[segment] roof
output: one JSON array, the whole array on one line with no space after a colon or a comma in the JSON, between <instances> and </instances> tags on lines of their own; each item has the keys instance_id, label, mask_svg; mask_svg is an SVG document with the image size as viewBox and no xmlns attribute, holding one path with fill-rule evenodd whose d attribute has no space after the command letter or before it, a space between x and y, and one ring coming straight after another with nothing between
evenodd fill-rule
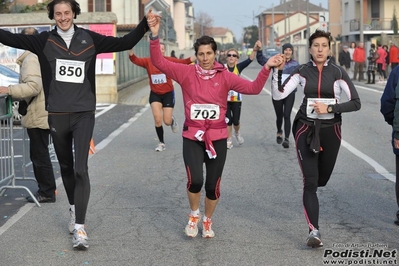
<instances>
[{"instance_id":1,"label":"roof","mask_svg":"<svg viewBox=\"0 0 399 266\"><path fill-rule=\"evenodd\" d=\"M281 4L272 8L267 9L262 12L263 14L267 13L281 13L297 11L306 11L307 9L307 1L305 0L288 0L285 4ZM326 9L320 6L313 4L309 2L309 12L313 13L314 12L328 12L328 9Z\"/></svg>"},{"instance_id":2,"label":"roof","mask_svg":"<svg viewBox=\"0 0 399 266\"><path fill-rule=\"evenodd\" d=\"M229 31L232 32L230 29L221 27L213 27L211 28L210 29L210 30L213 36L225 36Z\"/></svg>"}]
</instances>

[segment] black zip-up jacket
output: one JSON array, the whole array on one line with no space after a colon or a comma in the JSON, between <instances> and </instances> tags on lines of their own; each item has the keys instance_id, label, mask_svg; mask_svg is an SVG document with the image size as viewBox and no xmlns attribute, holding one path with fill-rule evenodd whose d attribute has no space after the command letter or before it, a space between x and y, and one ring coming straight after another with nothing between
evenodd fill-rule
<instances>
[{"instance_id":1,"label":"black zip-up jacket","mask_svg":"<svg viewBox=\"0 0 399 266\"><path fill-rule=\"evenodd\" d=\"M133 48L141 39L149 29L145 16L134 30L122 37L105 36L86 29L74 26L75 31L70 44L69 49L61 36L57 33L57 29L50 31L43 32L38 35L34 35L14 34L0 29L0 42L9 46L30 51L37 54L41 68L43 86L45 94L46 108L47 112L75 112L94 111L96 108L96 94L95 75L96 55L102 53L123 51Z\"/></svg>"},{"instance_id":2,"label":"black zip-up jacket","mask_svg":"<svg viewBox=\"0 0 399 266\"><path fill-rule=\"evenodd\" d=\"M301 85L303 90L303 100L295 119L302 118L307 120L306 114L307 98L331 98L336 100L336 104L333 107L334 118L330 120L322 120L322 124L333 124L337 122L341 122L341 113L356 111L361 108L361 104L359 96L355 87L345 70L328 59L320 71L312 60L296 68L281 86L275 85L280 92L273 95L274 100L280 100L288 96L292 91L296 89L298 85ZM281 76L278 75L278 71L276 68L273 73L274 82L276 83L281 82ZM348 101L342 102L340 101L342 92L344 92Z\"/></svg>"}]
</instances>

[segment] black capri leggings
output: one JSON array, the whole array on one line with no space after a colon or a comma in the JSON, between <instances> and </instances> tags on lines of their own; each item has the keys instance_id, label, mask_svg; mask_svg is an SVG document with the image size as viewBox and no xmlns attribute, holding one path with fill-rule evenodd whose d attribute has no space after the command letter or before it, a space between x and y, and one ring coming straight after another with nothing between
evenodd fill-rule
<instances>
[{"instance_id":1,"label":"black capri leggings","mask_svg":"<svg viewBox=\"0 0 399 266\"><path fill-rule=\"evenodd\" d=\"M308 125L298 121L295 127L294 132L296 144L298 161L303 174L304 189L303 194L303 202L305 210L305 214L310 230L319 229L318 219L319 217L319 204L317 196L317 188L326 185L330 178L336 161L341 143L341 125L337 124L326 127L322 127L320 130L320 144L322 151L318 153L315 153L310 150L307 141L307 137L312 128Z\"/></svg>"},{"instance_id":2,"label":"black capri leggings","mask_svg":"<svg viewBox=\"0 0 399 266\"><path fill-rule=\"evenodd\" d=\"M223 170L226 159L227 151L227 143L226 139L213 141L213 145L216 151L217 156L214 160L209 158L205 150L205 143L184 138L183 139L183 157L187 174L187 189L192 193L199 193L201 190L204 182L203 171L203 164L205 161L206 171L206 178L205 185L206 197L211 200L217 200L220 196L220 183Z\"/></svg>"},{"instance_id":3,"label":"black capri leggings","mask_svg":"<svg viewBox=\"0 0 399 266\"><path fill-rule=\"evenodd\" d=\"M240 120L241 108L242 102L227 102L227 107L226 116L228 119L228 124L230 127L233 123L236 127L237 126L240 124Z\"/></svg>"}]
</instances>

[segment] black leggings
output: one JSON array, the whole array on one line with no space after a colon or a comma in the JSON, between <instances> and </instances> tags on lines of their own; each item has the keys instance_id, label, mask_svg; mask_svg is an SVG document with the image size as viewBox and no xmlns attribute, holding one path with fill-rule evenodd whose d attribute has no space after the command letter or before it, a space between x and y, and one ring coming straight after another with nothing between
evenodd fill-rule
<instances>
[{"instance_id":1,"label":"black leggings","mask_svg":"<svg viewBox=\"0 0 399 266\"><path fill-rule=\"evenodd\" d=\"M204 180L203 173L203 164L205 161L206 171L206 180L205 185L206 197L211 200L217 200L220 196L220 184L227 153L227 143L226 139L214 141L212 142L218 156L214 159L210 159L205 150L205 143L184 138L183 139L183 157L187 174L187 189L192 193L199 193L202 188Z\"/></svg>"},{"instance_id":2,"label":"black leggings","mask_svg":"<svg viewBox=\"0 0 399 266\"><path fill-rule=\"evenodd\" d=\"M337 124L327 127L320 128L320 144L322 151L316 154L309 149L309 144L307 144L307 138L309 131L313 129L308 125L304 124L299 121L295 126L294 132L297 151L298 162L302 171L304 187L303 192L303 202L305 210L305 215L310 230L319 229L319 203L317 195L317 188L320 187L325 186L329 180L335 165L341 143L341 126Z\"/></svg>"},{"instance_id":3,"label":"black leggings","mask_svg":"<svg viewBox=\"0 0 399 266\"><path fill-rule=\"evenodd\" d=\"M227 103L227 107L226 116L228 119L228 124L230 127L233 123L236 126L240 125L240 118L242 102L232 102L228 101Z\"/></svg>"},{"instance_id":4,"label":"black leggings","mask_svg":"<svg viewBox=\"0 0 399 266\"><path fill-rule=\"evenodd\" d=\"M94 111L87 112L54 114L49 114L49 122L55 150L60 166L63 183L66 191L69 203L75 206L76 224L84 224L90 195L90 182L88 172L88 157L90 145L90 141L92 137L95 120ZM74 160L73 148L75 155L75 163Z\"/></svg>"},{"instance_id":5,"label":"black leggings","mask_svg":"<svg viewBox=\"0 0 399 266\"><path fill-rule=\"evenodd\" d=\"M285 138L288 139L290 134L291 128L291 114L292 110L295 100L295 93L293 92L285 98L281 100L276 100L272 99L273 104L276 115L276 119L277 133L282 133L282 129L283 117L284 119L284 130Z\"/></svg>"},{"instance_id":6,"label":"black leggings","mask_svg":"<svg viewBox=\"0 0 399 266\"><path fill-rule=\"evenodd\" d=\"M385 80L387 78L386 75L385 70L382 69L383 64L382 63L378 63L377 65L378 71L381 77L382 76L383 76Z\"/></svg>"}]
</instances>

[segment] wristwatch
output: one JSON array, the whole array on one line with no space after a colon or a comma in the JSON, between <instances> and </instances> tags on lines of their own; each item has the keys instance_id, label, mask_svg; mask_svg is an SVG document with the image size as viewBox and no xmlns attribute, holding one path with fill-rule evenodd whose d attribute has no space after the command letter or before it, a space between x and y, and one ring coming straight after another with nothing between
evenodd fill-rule
<instances>
[{"instance_id":1,"label":"wristwatch","mask_svg":"<svg viewBox=\"0 0 399 266\"><path fill-rule=\"evenodd\" d=\"M327 110L328 113L332 113L333 111L333 105L328 105Z\"/></svg>"}]
</instances>

